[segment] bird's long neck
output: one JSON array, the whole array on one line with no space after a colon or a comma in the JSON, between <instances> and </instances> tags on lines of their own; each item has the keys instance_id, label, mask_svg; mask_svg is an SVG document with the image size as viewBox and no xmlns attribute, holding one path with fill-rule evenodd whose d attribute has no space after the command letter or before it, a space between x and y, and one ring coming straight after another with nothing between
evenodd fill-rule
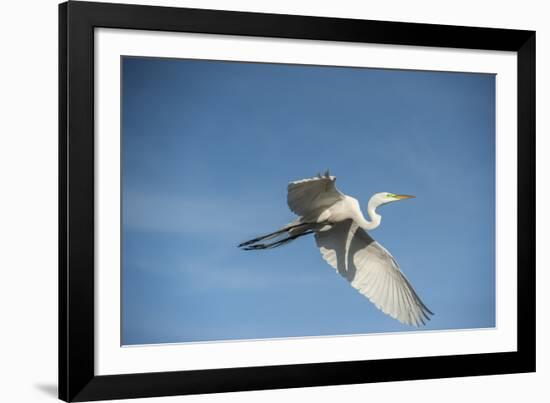
<instances>
[{"instance_id":1,"label":"bird's long neck","mask_svg":"<svg viewBox=\"0 0 550 403\"><path fill-rule=\"evenodd\" d=\"M357 223L362 229L367 230L372 230L376 228L380 225L382 217L376 211L377 204L371 199L368 204L367 209L367 213L369 217L370 221L366 219L362 215L357 219Z\"/></svg>"}]
</instances>

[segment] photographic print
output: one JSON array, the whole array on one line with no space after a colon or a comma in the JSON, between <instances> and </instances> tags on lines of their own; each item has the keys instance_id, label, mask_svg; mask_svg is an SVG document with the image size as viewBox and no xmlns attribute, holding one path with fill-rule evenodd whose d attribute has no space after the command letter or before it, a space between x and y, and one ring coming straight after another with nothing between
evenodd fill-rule
<instances>
[{"instance_id":1,"label":"photographic print","mask_svg":"<svg viewBox=\"0 0 550 403\"><path fill-rule=\"evenodd\" d=\"M134 398L534 372L536 362L535 190L536 32L528 30L370 20L103 3L69 2L59 4L59 322L59 398L68 401Z\"/></svg>"},{"instance_id":2,"label":"photographic print","mask_svg":"<svg viewBox=\"0 0 550 403\"><path fill-rule=\"evenodd\" d=\"M161 58L122 57L121 202L122 288L121 345L203 342L495 328L495 256L495 75L489 74Z\"/></svg>"}]
</instances>

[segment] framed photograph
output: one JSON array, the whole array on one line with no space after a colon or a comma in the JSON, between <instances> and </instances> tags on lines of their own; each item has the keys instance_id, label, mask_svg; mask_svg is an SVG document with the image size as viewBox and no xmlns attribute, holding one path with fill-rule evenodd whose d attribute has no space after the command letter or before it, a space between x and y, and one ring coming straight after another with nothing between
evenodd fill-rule
<instances>
[{"instance_id":1,"label":"framed photograph","mask_svg":"<svg viewBox=\"0 0 550 403\"><path fill-rule=\"evenodd\" d=\"M512 373L535 371L535 33L531 31L83 2L59 5L59 240L59 398L67 402Z\"/></svg>"}]
</instances>

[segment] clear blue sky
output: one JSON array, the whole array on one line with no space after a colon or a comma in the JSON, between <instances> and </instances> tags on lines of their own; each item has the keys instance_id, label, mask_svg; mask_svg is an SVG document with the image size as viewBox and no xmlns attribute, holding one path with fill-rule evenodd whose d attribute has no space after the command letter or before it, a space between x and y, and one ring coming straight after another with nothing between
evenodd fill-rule
<instances>
[{"instance_id":1,"label":"clear blue sky","mask_svg":"<svg viewBox=\"0 0 550 403\"><path fill-rule=\"evenodd\" d=\"M244 252L236 244L279 227L295 218L286 205L286 186L289 181L309 177L329 168L340 190L359 199L364 207L373 193L384 191L414 195L418 198L381 207L382 225L370 234L392 253L424 302L436 314L423 330L495 327L495 81L493 75L161 59L123 58L123 191L122 344L138 344L388 332L416 330L383 314L323 260L312 238L303 238L276 250Z\"/></svg>"}]
</instances>

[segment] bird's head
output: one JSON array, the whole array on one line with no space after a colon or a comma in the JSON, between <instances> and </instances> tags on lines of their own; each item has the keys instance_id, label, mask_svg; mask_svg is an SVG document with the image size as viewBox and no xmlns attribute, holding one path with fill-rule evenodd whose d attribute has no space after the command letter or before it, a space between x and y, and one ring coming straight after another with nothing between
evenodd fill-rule
<instances>
[{"instance_id":1,"label":"bird's head","mask_svg":"<svg viewBox=\"0 0 550 403\"><path fill-rule=\"evenodd\" d=\"M409 195L403 195L385 192L380 192L373 195L369 201L369 207L375 208L382 205L401 200L410 199L416 197Z\"/></svg>"}]
</instances>

